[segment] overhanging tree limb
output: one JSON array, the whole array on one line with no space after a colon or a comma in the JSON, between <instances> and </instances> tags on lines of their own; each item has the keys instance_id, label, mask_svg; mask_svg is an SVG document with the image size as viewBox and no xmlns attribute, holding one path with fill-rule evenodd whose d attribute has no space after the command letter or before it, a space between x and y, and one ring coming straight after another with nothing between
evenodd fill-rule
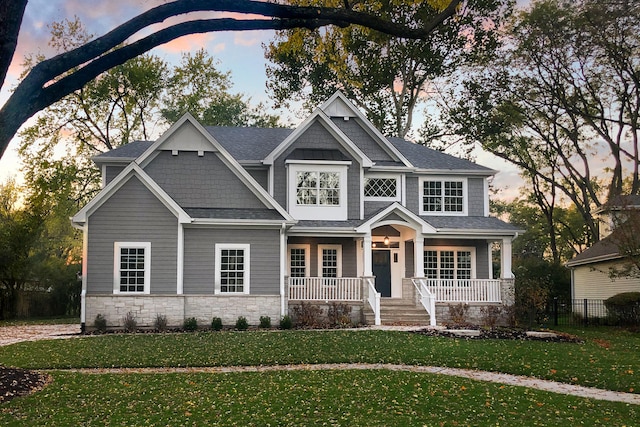
<instances>
[{"instance_id":1,"label":"overhanging tree limb","mask_svg":"<svg viewBox=\"0 0 640 427\"><path fill-rule=\"evenodd\" d=\"M329 25L347 26L352 24L365 26L397 37L418 39L426 37L448 18L455 14L461 0L452 0L444 10L428 22L423 22L417 18L415 22L415 28L365 13L346 8L304 7L245 0L179 0L156 7L133 18L104 35L77 48L39 63L29 72L0 111L0 156L4 153L11 139L23 123L40 110L78 89L103 72L155 47L188 34L219 31L238 31L262 29L313 28ZM170 17L203 11L214 12L230 12L251 15L258 15L269 19L230 20L226 19L194 20L168 27L127 46L121 46L128 39L151 25L161 23ZM8 10L0 9L0 22L6 22ZM0 63L0 72L6 73L9 64ZM79 70L64 75L77 68ZM5 43L1 38L0 44Z\"/></svg>"}]
</instances>

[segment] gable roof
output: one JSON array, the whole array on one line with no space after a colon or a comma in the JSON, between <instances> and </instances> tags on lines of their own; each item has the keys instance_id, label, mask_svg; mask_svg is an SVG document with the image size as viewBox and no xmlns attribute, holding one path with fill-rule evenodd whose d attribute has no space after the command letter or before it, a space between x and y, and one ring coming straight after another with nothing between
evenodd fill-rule
<instances>
[{"instance_id":1,"label":"gable roof","mask_svg":"<svg viewBox=\"0 0 640 427\"><path fill-rule=\"evenodd\" d=\"M565 264L568 267L572 267L606 261L617 259L621 258L618 247L615 243L613 237L616 232L615 230L612 234L597 242L576 256Z\"/></svg>"}]
</instances>

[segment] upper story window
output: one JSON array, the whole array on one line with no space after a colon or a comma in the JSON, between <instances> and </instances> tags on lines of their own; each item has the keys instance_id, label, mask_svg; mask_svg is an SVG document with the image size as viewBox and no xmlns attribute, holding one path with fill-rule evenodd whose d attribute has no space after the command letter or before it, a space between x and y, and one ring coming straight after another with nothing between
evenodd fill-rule
<instances>
[{"instance_id":1,"label":"upper story window","mask_svg":"<svg viewBox=\"0 0 640 427\"><path fill-rule=\"evenodd\" d=\"M115 242L114 247L114 293L131 293L150 294L150 260L151 242Z\"/></svg>"},{"instance_id":2,"label":"upper story window","mask_svg":"<svg viewBox=\"0 0 640 427\"><path fill-rule=\"evenodd\" d=\"M438 178L426 178L421 181L421 199L420 214L443 214L462 215L466 214L466 197L467 189L466 180L459 179L453 180Z\"/></svg>"},{"instance_id":3,"label":"upper story window","mask_svg":"<svg viewBox=\"0 0 640 427\"><path fill-rule=\"evenodd\" d=\"M340 174L336 172L302 171L296 172L296 205L340 205Z\"/></svg>"},{"instance_id":4,"label":"upper story window","mask_svg":"<svg viewBox=\"0 0 640 427\"><path fill-rule=\"evenodd\" d=\"M347 173L350 162L337 161L331 162L324 162L300 160L287 160L288 174L288 182L287 199L288 211L294 218L302 220L347 220Z\"/></svg>"},{"instance_id":5,"label":"upper story window","mask_svg":"<svg viewBox=\"0 0 640 427\"><path fill-rule=\"evenodd\" d=\"M400 201L399 180L398 176L370 175L364 178L364 192L365 200L378 201Z\"/></svg>"}]
</instances>

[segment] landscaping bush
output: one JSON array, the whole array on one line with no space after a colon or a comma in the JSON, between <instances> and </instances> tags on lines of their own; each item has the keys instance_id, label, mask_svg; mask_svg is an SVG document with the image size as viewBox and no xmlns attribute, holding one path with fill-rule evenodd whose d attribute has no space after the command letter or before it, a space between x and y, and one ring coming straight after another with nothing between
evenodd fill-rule
<instances>
[{"instance_id":1,"label":"landscaping bush","mask_svg":"<svg viewBox=\"0 0 640 427\"><path fill-rule=\"evenodd\" d=\"M351 326L351 315L352 307L344 303L332 302L329 307L328 312L328 319L330 327L335 327L342 328Z\"/></svg>"},{"instance_id":2,"label":"landscaping bush","mask_svg":"<svg viewBox=\"0 0 640 427\"><path fill-rule=\"evenodd\" d=\"M550 294L550 286L548 278L521 278L517 277L515 283L515 313L516 321L530 327L545 324L548 319L545 310Z\"/></svg>"},{"instance_id":3,"label":"landscaping bush","mask_svg":"<svg viewBox=\"0 0 640 427\"><path fill-rule=\"evenodd\" d=\"M307 328L319 328L323 326L323 322L321 318L322 313L322 309L310 303L302 302L300 305L293 306L293 319L296 327Z\"/></svg>"},{"instance_id":4,"label":"landscaping bush","mask_svg":"<svg viewBox=\"0 0 640 427\"><path fill-rule=\"evenodd\" d=\"M260 322L259 327L265 329L270 329L271 327L271 318L268 316L261 316L260 318Z\"/></svg>"},{"instance_id":5,"label":"landscaping bush","mask_svg":"<svg viewBox=\"0 0 640 427\"><path fill-rule=\"evenodd\" d=\"M94 321L94 326L97 332L102 333L106 332L107 326L107 321L105 317L101 314L97 314Z\"/></svg>"},{"instance_id":6,"label":"landscaping bush","mask_svg":"<svg viewBox=\"0 0 640 427\"><path fill-rule=\"evenodd\" d=\"M488 328L492 329L496 326L502 312L501 307L497 306L485 306L480 308L481 318L482 325Z\"/></svg>"},{"instance_id":7,"label":"landscaping bush","mask_svg":"<svg viewBox=\"0 0 640 427\"><path fill-rule=\"evenodd\" d=\"M640 292L623 292L615 295L605 300L604 304L611 316L621 324L624 325L640 325Z\"/></svg>"},{"instance_id":8,"label":"landscaping bush","mask_svg":"<svg viewBox=\"0 0 640 427\"><path fill-rule=\"evenodd\" d=\"M157 331L162 332L163 332L167 330L168 323L167 318L165 315L157 314L154 322L154 326Z\"/></svg>"},{"instance_id":9,"label":"landscaping bush","mask_svg":"<svg viewBox=\"0 0 640 427\"><path fill-rule=\"evenodd\" d=\"M279 323L280 329L286 330L291 329L292 329L293 325L292 318L288 315L286 315L281 318Z\"/></svg>"},{"instance_id":10,"label":"landscaping bush","mask_svg":"<svg viewBox=\"0 0 640 427\"><path fill-rule=\"evenodd\" d=\"M451 320L455 326L464 326L468 324L466 317L468 312L469 308L468 304L459 303L455 305L449 305L448 309L449 311L449 315Z\"/></svg>"},{"instance_id":11,"label":"landscaping bush","mask_svg":"<svg viewBox=\"0 0 640 427\"><path fill-rule=\"evenodd\" d=\"M190 317L185 319L183 325L183 329L186 331L195 331L198 329L198 325L197 320L195 317Z\"/></svg>"},{"instance_id":12,"label":"landscaping bush","mask_svg":"<svg viewBox=\"0 0 640 427\"><path fill-rule=\"evenodd\" d=\"M218 331L222 330L223 326L223 323L221 318L219 317L213 317L211 324L211 326L212 330L217 331Z\"/></svg>"},{"instance_id":13,"label":"landscaping bush","mask_svg":"<svg viewBox=\"0 0 640 427\"><path fill-rule=\"evenodd\" d=\"M137 321L135 317L131 311L130 311L124 316L123 321L123 325L125 332L130 333L135 333L137 328Z\"/></svg>"},{"instance_id":14,"label":"landscaping bush","mask_svg":"<svg viewBox=\"0 0 640 427\"><path fill-rule=\"evenodd\" d=\"M247 330L249 325L248 324L247 318L243 316L239 316L236 322L235 327L238 330L242 331Z\"/></svg>"}]
</instances>

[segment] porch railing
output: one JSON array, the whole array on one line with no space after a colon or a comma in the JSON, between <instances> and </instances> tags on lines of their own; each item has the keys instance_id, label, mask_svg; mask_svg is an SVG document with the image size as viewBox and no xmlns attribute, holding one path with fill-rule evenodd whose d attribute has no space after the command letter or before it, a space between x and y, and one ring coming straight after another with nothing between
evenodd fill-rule
<instances>
[{"instance_id":1,"label":"porch railing","mask_svg":"<svg viewBox=\"0 0 640 427\"><path fill-rule=\"evenodd\" d=\"M498 303L502 302L501 295L501 281L498 279L432 279L424 278L424 283L430 292L434 294L437 302L463 302L467 303L476 302L493 302Z\"/></svg>"},{"instance_id":2,"label":"porch railing","mask_svg":"<svg viewBox=\"0 0 640 427\"><path fill-rule=\"evenodd\" d=\"M431 292L426 284L426 279L412 279L412 283L413 283L419 296L420 301L423 306L427 312L430 316L430 326L436 326L435 305L436 297L434 293Z\"/></svg>"},{"instance_id":3,"label":"porch railing","mask_svg":"<svg viewBox=\"0 0 640 427\"><path fill-rule=\"evenodd\" d=\"M374 325L381 325L381 316L380 303L381 293L376 291L375 287L374 278L370 277L367 277L363 279L366 283L367 301L371 308L374 314Z\"/></svg>"},{"instance_id":4,"label":"porch railing","mask_svg":"<svg viewBox=\"0 0 640 427\"><path fill-rule=\"evenodd\" d=\"M335 278L313 277L290 277L288 280L289 300L318 301L361 301L361 287L362 282L360 278Z\"/></svg>"}]
</instances>

